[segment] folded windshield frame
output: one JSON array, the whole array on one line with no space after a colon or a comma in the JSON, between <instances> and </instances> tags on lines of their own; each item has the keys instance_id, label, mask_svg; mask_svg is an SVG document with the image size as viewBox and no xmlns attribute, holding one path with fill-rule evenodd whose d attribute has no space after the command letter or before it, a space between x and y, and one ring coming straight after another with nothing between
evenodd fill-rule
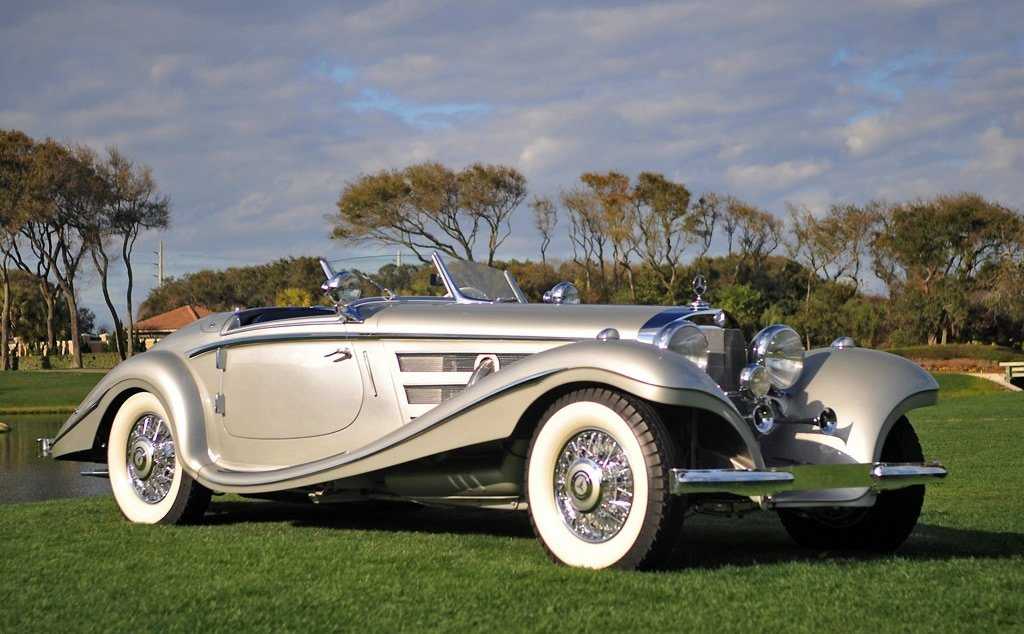
<instances>
[{"instance_id":1,"label":"folded windshield frame","mask_svg":"<svg viewBox=\"0 0 1024 634\"><path fill-rule=\"evenodd\" d=\"M433 252L432 261L450 296L460 303L528 303L528 299L519 287L511 273L481 264L460 260L453 262L451 266L441 254Z\"/></svg>"}]
</instances>

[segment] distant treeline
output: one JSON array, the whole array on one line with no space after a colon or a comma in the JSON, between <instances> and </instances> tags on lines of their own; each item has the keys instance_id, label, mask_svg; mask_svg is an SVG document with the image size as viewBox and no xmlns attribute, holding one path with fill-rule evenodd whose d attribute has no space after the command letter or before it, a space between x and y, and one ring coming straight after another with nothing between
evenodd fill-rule
<instances>
[{"instance_id":1,"label":"distant treeline","mask_svg":"<svg viewBox=\"0 0 1024 634\"><path fill-rule=\"evenodd\" d=\"M477 258L511 269L528 295L535 301L556 282L568 278L581 289L584 301L675 305L691 301L690 280L698 271L709 279L709 299L731 313L750 331L777 321L793 324L806 336L808 345L823 345L842 333L871 346L980 341L1020 348L1024 329L1024 220L1020 212L972 193L959 193L897 203L835 204L820 213L789 205L783 218L729 195L708 192L694 197L685 185L648 171L633 179L615 172L582 174L578 184L552 197L535 196L527 203L526 177L510 166L476 164L459 171L434 162L360 176L343 187L332 222L332 237L346 243L369 243L409 250L425 263L433 249L464 260ZM153 292L142 306L144 316L191 302L217 310L243 306L319 303L322 274L314 258L293 258L258 266L196 273L169 282ZM538 234L538 261L500 260L500 249L511 232L511 220L528 209ZM408 264L383 268L377 275L379 284L404 294L431 294L428 265ZM550 255L547 251L560 230L568 237L569 252ZM885 289L880 295L865 292L880 285ZM716 244L726 253L710 255Z\"/></svg>"}]
</instances>

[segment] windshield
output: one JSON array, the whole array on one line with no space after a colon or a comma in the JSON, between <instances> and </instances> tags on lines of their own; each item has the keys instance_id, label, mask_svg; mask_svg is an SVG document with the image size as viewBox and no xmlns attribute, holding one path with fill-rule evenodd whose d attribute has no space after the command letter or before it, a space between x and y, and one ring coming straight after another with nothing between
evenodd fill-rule
<instances>
[{"instance_id":1,"label":"windshield","mask_svg":"<svg viewBox=\"0 0 1024 634\"><path fill-rule=\"evenodd\" d=\"M458 298L481 301L502 302L526 302L525 296L519 288L513 276L508 272L481 264L446 257L438 254L435 260L443 277L447 277L451 284L457 291Z\"/></svg>"}]
</instances>

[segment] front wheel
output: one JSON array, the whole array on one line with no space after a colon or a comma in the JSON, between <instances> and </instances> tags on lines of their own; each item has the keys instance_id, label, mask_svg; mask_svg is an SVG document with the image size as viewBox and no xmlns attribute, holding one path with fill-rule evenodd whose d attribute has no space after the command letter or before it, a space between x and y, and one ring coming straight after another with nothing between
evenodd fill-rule
<instances>
[{"instance_id":1,"label":"front wheel","mask_svg":"<svg viewBox=\"0 0 1024 634\"><path fill-rule=\"evenodd\" d=\"M547 410L532 438L526 469L526 488L531 520L535 533L551 558L559 563L577 567L636 569L656 566L669 554L682 517L681 500L669 494L669 469L675 465L676 447L656 411L641 399L605 388L586 388L563 395Z\"/></svg>"},{"instance_id":2,"label":"front wheel","mask_svg":"<svg viewBox=\"0 0 1024 634\"><path fill-rule=\"evenodd\" d=\"M109 476L113 494L121 512L129 521L146 524L194 522L203 517L212 493L183 471L177 454L174 433L163 405L153 394L143 392L130 396L120 407L112 423L107 450Z\"/></svg>"},{"instance_id":3,"label":"front wheel","mask_svg":"<svg viewBox=\"0 0 1024 634\"><path fill-rule=\"evenodd\" d=\"M925 492L923 484L879 492L873 506L866 508L836 508L832 509L780 510L779 516L789 535L801 546L818 549L859 550L878 552L891 552L898 548L910 535L918 520L922 508ZM923 463L923 454L918 438L905 416L896 422L886 438L881 455L882 462L900 463L904 462Z\"/></svg>"}]
</instances>

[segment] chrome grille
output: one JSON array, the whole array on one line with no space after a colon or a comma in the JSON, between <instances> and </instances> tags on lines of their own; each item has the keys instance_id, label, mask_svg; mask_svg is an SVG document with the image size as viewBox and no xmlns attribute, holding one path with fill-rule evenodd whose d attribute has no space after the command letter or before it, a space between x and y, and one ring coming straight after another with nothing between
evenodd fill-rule
<instances>
[{"instance_id":1,"label":"chrome grille","mask_svg":"<svg viewBox=\"0 0 1024 634\"><path fill-rule=\"evenodd\" d=\"M738 380L740 371L746 363L746 345L741 329L722 329L714 327L702 327L704 333L708 340L709 346L707 373L725 392L738 390Z\"/></svg>"},{"instance_id":2,"label":"chrome grille","mask_svg":"<svg viewBox=\"0 0 1024 634\"><path fill-rule=\"evenodd\" d=\"M422 386L405 386L407 401L410 405L436 405L457 395L466 388L462 385L426 385Z\"/></svg>"},{"instance_id":3,"label":"chrome grille","mask_svg":"<svg viewBox=\"0 0 1024 634\"><path fill-rule=\"evenodd\" d=\"M476 360L481 355L490 353L447 353L443 354L431 353L406 353L398 355L399 368L401 372L473 372ZM529 354L496 354L499 363L503 368L525 358Z\"/></svg>"},{"instance_id":4,"label":"chrome grille","mask_svg":"<svg viewBox=\"0 0 1024 634\"><path fill-rule=\"evenodd\" d=\"M723 383L719 384L727 391L734 391L739 389L738 383L740 372L747 362L746 342L742 330L738 329L725 329L724 334L724 366Z\"/></svg>"}]
</instances>

